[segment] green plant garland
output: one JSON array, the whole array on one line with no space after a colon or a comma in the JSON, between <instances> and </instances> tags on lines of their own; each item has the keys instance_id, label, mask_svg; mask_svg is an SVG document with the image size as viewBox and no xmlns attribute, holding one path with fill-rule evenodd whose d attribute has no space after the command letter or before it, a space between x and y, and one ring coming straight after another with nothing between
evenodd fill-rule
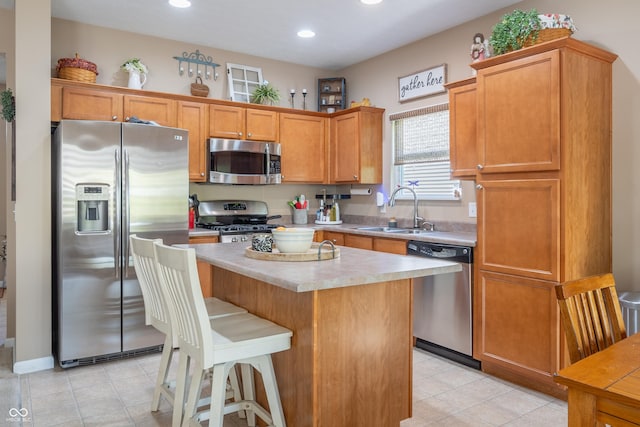
<instances>
[{"instance_id":1,"label":"green plant garland","mask_svg":"<svg viewBox=\"0 0 640 427\"><path fill-rule=\"evenodd\" d=\"M0 100L2 108L2 117L8 122L13 122L15 115L15 101L11 89L6 89L0 93Z\"/></svg>"},{"instance_id":2,"label":"green plant garland","mask_svg":"<svg viewBox=\"0 0 640 427\"><path fill-rule=\"evenodd\" d=\"M493 50L493 55L498 55L523 48L522 47L530 38L533 42L537 39L542 24L536 9L532 9L528 11L524 11L515 9L512 13L506 14L502 17L500 22L493 27L492 33L489 42Z\"/></svg>"}]
</instances>

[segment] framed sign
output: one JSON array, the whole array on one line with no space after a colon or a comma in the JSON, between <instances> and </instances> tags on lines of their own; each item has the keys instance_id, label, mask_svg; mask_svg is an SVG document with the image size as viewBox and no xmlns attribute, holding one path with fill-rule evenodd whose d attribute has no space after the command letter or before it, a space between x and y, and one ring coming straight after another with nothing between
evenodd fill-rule
<instances>
[{"instance_id":1,"label":"framed sign","mask_svg":"<svg viewBox=\"0 0 640 427\"><path fill-rule=\"evenodd\" d=\"M398 78L399 102L403 102L419 98L433 95L445 92L444 84L446 84L446 64L442 64L437 66L405 76Z\"/></svg>"}]
</instances>

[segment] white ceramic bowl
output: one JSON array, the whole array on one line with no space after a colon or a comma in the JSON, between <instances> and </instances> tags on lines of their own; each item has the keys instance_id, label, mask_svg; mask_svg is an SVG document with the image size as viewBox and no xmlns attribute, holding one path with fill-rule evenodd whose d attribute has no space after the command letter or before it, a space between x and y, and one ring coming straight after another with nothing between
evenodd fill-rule
<instances>
[{"instance_id":1,"label":"white ceramic bowl","mask_svg":"<svg viewBox=\"0 0 640 427\"><path fill-rule=\"evenodd\" d=\"M306 253L310 248L312 243L315 230L313 228L301 227L293 227L289 228L272 230L273 240L274 244L279 251L283 253Z\"/></svg>"}]
</instances>

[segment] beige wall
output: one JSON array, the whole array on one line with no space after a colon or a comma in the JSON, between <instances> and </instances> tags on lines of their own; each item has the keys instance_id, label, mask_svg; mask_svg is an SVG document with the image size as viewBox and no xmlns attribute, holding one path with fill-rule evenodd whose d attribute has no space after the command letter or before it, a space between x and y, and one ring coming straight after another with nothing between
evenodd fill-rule
<instances>
[{"instance_id":1,"label":"beige wall","mask_svg":"<svg viewBox=\"0 0 640 427\"><path fill-rule=\"evenodd\" d=\"M8 52L9 82L11 88L16 65L19 78L15 83L20 125L18 137L18 201L19 222L8 220L7 233L16 243L13 267L19 273L12 280L21 291L16 301L18 360L23 361L45 357L49 352L51 326L49 317L50 287L48 249L50 242L49 216L41 213L50 211L48 164L48 76L52 73L58 58L72 56L75 52L99 65L99 83L125 86L125 76L117 69L124 59L139 55L150 68L147 89L188 94L190 80L177 76L177 62L171 57L198 49L220 63L232 62L263 67L264 77L280 89L285 107L289 88L309 89L309 107L315 102L315 82L318 77L346 76L349 99L370 98L374 105L385 108L388 114L446 101L446 96L435 96L400 104L397 100L397 77L441 63L447 63L449 82L470 76L469 47L474 33L481 32L488 36L492 26L506 10L487 16L340 71L332 72L257 58L200 46L195 46L52 19L50 32L41 15L21 15L16 29L18 58L14 58L13 13L0 9L0 51ZM620 55L614 66L614 147L614 270L621 289L640 289L640 264L636 260L639 256L640 227L634 224L640 215L640 158L640 124L636 118L640 116L640 58L633 43L637 34L635 21L640 11L640 3L635 0L617 0L610 9L593 0L538 1L526 0L517 7L571 14L579 29L575 37L595 44ZM323 186L301 186L233 187L192 185L190 189L202 198L236 197L268 200L271 214L288 214L285 200L303 191L311 199ZM465 183L463 202L421 202L420 214L429 219L474 222L467 215L467 203L475 199L472 183ZM379 214L372 197L360 196L342 204L344 214ZM222 78L216 82L206 81L211 88L211 97L226 98L226 81ZM410 217L411 203L404 203L392 209L387 208L386 216ZM48 1L24 0L21 7L37 10L49 10ZM389 167L390 151L389 124L385 117L385 166ZM380 189L388 193L388 176ZM49 33L52 38L50 57L47 49ZM348 191L347 185L338 191Z\"/></svg>"}]
</instances>

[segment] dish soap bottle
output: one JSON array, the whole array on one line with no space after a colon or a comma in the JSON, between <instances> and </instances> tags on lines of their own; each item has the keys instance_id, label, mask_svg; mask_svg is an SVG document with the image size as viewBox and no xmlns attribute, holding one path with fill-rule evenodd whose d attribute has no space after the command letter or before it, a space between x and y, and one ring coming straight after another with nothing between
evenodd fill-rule
<instances>
[{"instance_id":1,"label":"dish soap bottle","mask_svg":"<svg viewBox=\"0 0 640 427\"><path fill-rule=\"evenodd\" d=\"M329 214L329 220L332 222L336 221L336 207L335 203L331 206Z\"/></svg>"},{"instance_id":2,"label":"dish soap bottle","mask_svg":"<svg viewBox=\"0 0 640 427\"><path fill-rule=\"evenodd\" d=\"M336 202L338 201L334 202L335 216L335 221L340 221L340 212L338 202Z\"/></svg>"}]
</instances>

